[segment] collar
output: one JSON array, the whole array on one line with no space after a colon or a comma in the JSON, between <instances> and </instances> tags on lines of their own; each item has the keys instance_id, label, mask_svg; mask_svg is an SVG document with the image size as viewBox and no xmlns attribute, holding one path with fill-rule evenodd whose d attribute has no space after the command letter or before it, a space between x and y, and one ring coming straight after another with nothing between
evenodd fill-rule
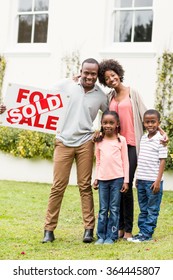
<instances>
[{"instance_id":1,"label":"collar","mask_svg":"<svg viewBox=\"0 0 173 280\"><path fill-rule=\"evenodd\" d=\"M90 92L97 91L98 91L98 85L95 83L94 87L90 90L86 93ZM84 89L82 84L81 83L81 79L76 83L79 85Z\"/></svg>"},{"instance_id":2,"label":"collar","mask_svg":"<svg viewBox=\"0 0 173 280\"><path fill-rule=\"evenodd\" d=\"M149 133L148 132L145 134L145 138L149 140L149 141L153 141L158 139L161 140L163 138L159 131L157 131L157 132L152 138L148 138Z\"/></svg>"}]
</instances>

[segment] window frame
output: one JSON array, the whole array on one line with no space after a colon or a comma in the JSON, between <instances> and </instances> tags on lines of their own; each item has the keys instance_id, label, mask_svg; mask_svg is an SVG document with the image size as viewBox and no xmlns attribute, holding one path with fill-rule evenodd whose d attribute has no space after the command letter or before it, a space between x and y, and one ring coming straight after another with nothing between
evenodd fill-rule
<instances>
[{"instance_id":1,"label":"window frame","mask_svg":"<svg viewBox=\"0 0 173 280\"><path fill-rule=\"evenodd\" d=\"M133 12L132 15L132 20L131 24L132 30L131 39L130 43L144 43L144 41L135 42L134 40L135 34L135 12L138 11L152 11L153 13L153 7L128 7L124 8L125 7L121 8L115 8L113 9L114 25L112 29L113 33L113 42L116 43L128 43L126 42L115 42L114 40L115 34L115 30L114 32L115 28L115 14L116 12L127 11ZM151 41L148 43L152 42L152 39L153 33L152 31L151 37ZM153 23L152 26L153 28Z\"/></svg>"},{"instance_id":2,"label":"window frame","mask_svg":"<svg viewBox=\"0 0 173 280\"><path fill-rule=\"evenodd\" d=\"M48 10L44 10L36 11L34 9L35 0L32 0L32 10L30 11L19 11L19 7L18 6L17 15L18 22L17 29L17 44L47 44L48 40L48 36L49 22L49 8L48 6ZM34 42L35 28L35 21L36 15L47 15L48 17L47 34L47 38L46 42ZM32 20L31 35L31 42L18 42L19 28L19 20L20 16L22 16L25 15L32 16ZM19 1L18 2L19 4Z\"/></svg>"},{"instance_id":3,"label":"window frame","mask_svg":"<svg viewBox=\"0 0 173 280\"><path fill-rule=\"evenodd\" d=\"M104 58L104 55L112 55L115 53L120 57L136 57L147 56L151 57L155 56L156 52L155 51L153 42L154 26L154 18L155 0L153 0L152 10L153 12L153 18L152 35L151 42L114 42L114 17L115 17L114 13L115 9L114 0L110 0L107 5L107 0L105 3L106 8L105 11L105 27L103 37L103 47L101 51L100 49L100 53ZM124 8L117 8L116 10L120 9L123 10L130 10L130 8L122 7ZM138 9L138 7L132 7L132 10ZM140 9L144 9L143 5Z\"/></svg>"},{"instance_id":4,"label":"window frame","mask_svg":"<svg viewBox=\"0 0 173 280\"><path fill-rule=\"evenodd\" d=\"M18 0L16 1L12 1L12 2L9 8L9 16L10 20L8 30L8 35L9 33L8 40L8 45L7 45L5 53L10 56L26 56L24 55L31 56L44 56L49 57L51 53L50 48L50 38L49 40L50 34L51 19L50 15L52 11L52 2L49 0L49 7L48 11L49 15L49 19L47 33L47 43L18 43L18 32L19 24L18 15L19 9Z\"/></svg>"}]
</instances>

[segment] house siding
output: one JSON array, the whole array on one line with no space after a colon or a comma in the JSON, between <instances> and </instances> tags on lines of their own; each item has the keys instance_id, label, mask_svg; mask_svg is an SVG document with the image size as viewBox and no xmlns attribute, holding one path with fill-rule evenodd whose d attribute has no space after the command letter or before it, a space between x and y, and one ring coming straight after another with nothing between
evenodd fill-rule
<instances>
[{"instance_id":1,"label":"house siding","mask_svg":"<svg viewBox=\"0 0 173 280\"><path fill-rule=\"evenodd\" d=\"M148 107L152 107L154 103L154 99L156 84L157 57L161 55L164 50L173 50L173 30L171 22L172 18L173 2L170 0L165 1L159 0L154 0L154 14L153 41L150 47L142 48L140 43L134 46L131 52L131 47L120 50L110 46L107 39L109 31L107 21L108 9L113 0L90 0L86 1L76 0L71 1L67 0L50 0L49 17L48 44L44 44L22 45L16 44L16 17L17 1L5 0L7 1L0 0L0 23L1 27L0 32L0 53L5 55L7 62L7 68L3 88L3 94L6 93L7 84L11 82L21 84L45 88L49 88L65 75L62 59L65 55L69 55L77 49L80 53L80 58L81 62L88 57L93 57L99 60L106 58L113 58L118 60L123 66L125 70L125 78L124 83L138 89Z\"/></svg>"}]
</instances>

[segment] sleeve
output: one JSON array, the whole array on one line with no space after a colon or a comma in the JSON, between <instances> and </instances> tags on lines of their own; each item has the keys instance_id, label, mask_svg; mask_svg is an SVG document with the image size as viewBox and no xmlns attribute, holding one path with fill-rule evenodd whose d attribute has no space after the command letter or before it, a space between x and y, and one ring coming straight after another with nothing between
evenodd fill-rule
<instances>
[{"instance_id":1,"label":"sleeve","mask_svg":"<svg viewBox=\"0 0 173 280\"><path fill-rule=\"evenodd\" d=\"M136 99L137 106L139 113L139 117L140 115L141 122L143 122L143 116L147 109L147 108L144 103L139 93L137 92L139 91L135 91Z\"/></svg>"},{"instance_id":2,"label":"sleeve","mask_svg":"<svg viewBox=\"0 0 173 280\"><path fill-rule=\"evenodd\" d=\"M103 101L101 105L101 108L100 108L102 112L103 112L108 109L108 97L105 93L103 96Z\"/></svg>"},{"instance_id":3,"label":"sleeve","mask_svg":"<svg viewBox=\"0 0 173 280\"><path fill-rule=\"evenodd\" d=\"M134 123L135 137L136 145L137 155L139 152L139 144L144 131L143 122L143 116L147 109L142 99L136 90L132 89L130 90L131 96L130 94L132 104L133 114Z\"/></svg>"},{"instance_id":4,"label":"sleeve","mask_svg":"<svg viewBox=\"0 0 173 280\"><path fill-rule=\"evenodd\" d=\"M93 130L100 130L101 126L101 121L102 113L106 110L108 109L108 99L107 95L103 93L103 96L101 105L96 118L94 122L93 123Z\"/></svg>"},{"instance_id":5,"label":"sleeve","mask_svg":"<svg viewBox=\"0 0 173 280\"><path fill-rule=\"evenodd\" d=\"M50 88L53 92L53 89L55 91L60 90L61 91L62 90L63 91L65 87L67 87L68 84L72 83L72 80L69 78L65 78L60 80Z\"/></svg>"},{"instance_id":6,"label":"sleeve","mask_svg":"<svg viewBox=\"0 0 173 280\"><path fill-rule=\"evenodd\" d=\"M167 146L162 145L164 144L159 143L159 159L166 159L168 155L168 150Z\"/></svg>"},{"instance_id":7,"label":"sleeve","mask_svg":"<svg viewBox=\"0 0 173 280\"><path fill-rule=\"evenodd\" d=\"M95 150L96 164L95 179L98 179L99 168L100 164L100 154L99 145L97 142L95 145Z\"/></svg>"},{"instance_id":8,"label":"sleeve","mask_svg":"<svg viewBox=\"0 0 173 280\"><path fill-rule=\"evenodd\" d=\"M122 145L121 152L122 162L123 166L124 178L124 183L129 183L129 163L128 154L127 143L125 137L120 136L122 137L120 137Z\"/></svg>"},{"instance_id":9,"label":"sleeve","mask_svg":"<svg viewBox=\"0 0 173 280\"><path fill-rule=\"evenodd\" d=\"M95 132L97 130L100 131L101 127L101 122L102 114L101 110L99 110L95 120L94 120L92 128Z\"/></svg>"}]
</instances>

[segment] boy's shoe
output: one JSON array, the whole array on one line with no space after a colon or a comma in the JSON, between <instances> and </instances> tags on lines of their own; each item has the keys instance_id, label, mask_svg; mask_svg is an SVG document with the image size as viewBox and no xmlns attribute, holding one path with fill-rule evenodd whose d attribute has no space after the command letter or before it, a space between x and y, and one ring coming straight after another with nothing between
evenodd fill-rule
<instances>
[{"instance_id":1,"label":"boy's shoe","mask_svg":"<svg viewBox=\"0 0 173 280\"><path fill-rule=\"evenodd\" d=\"M139 233L129 238L127 238L127 241L132 242L132 240L138 239L141 235L142 237L142 233Z\"/></svg>"},{"instance_id":2,"label":"boy's shoe","mask_svg":"<svg viewBox=\"0 0 173 280\"><path fill-rule=\"evenodd\" d=\"M136 243L143 242L151 241L152 239L152 237L147 237L143 235L140 235L138 238L134 239L132 239L132 242Z\"/></svg>"},{"instance_id":3,"label":"boy's shoe","mask_svg":"<svg viewBox=\"0 0 173 280\"><path fill-rule=\"evenodd\" d=\"M104 242L104 244L109 244L107 245L112 244L115 242L111 239L111 238L107 238Z\"/></svg>"},{"instance_id":4,"label":"boy's shoe","mask_svg":"<svg viewBox=\"0 0 173 280\"><path fill-rule=\"evenodd\" d=\"M104 243L104 239L100 238L95 242L95 245L99 245Z\"/></svg>"}]
</instances>

